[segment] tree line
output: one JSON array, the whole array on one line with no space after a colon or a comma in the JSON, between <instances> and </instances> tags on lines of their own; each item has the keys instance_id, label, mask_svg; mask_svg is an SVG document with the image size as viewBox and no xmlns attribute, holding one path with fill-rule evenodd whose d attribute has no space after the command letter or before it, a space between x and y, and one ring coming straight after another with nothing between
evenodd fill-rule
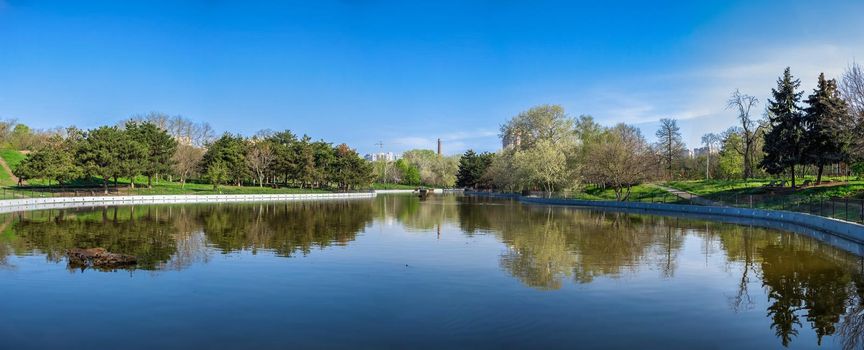
<instances>
[{"instance_id":1,"label":"tree line","mask_svg":"<svg viewBox=\"0 0 864 350\"><path fill-rule=\"evenodd\" d=\"M598 124L587 114L572 119L559 105L542 105L531 108L515 116L499 128L503 149L496 153L478 154L471 149L461 156L456 184L469 188L487 188L515 192L529 190L549 192L577 190L587 184L613 189L618 200L627 200L633 185L655 180L714 178L751 178L761 176L789 176L793 187L798 186L797 179L806 174L815 175L818 184L827 168L835 169L834 174L864 173L864 73L859 65L853 63L839 81L819 75L816 88L802 101L804 92L799 91L800 81L793 77L789 68L784 71L766 104L764 118L757 120L751 115L759 105L759 99L736 90L726 102L726 107L736 112L739 125L720 133L709 133L702 137L703 148L692 151L685 146L677 120L670 118L660 120L655 143L649 143L635 126L622 124L609 127Z\"/></svg>"},{"instance_id":2,"label":"tree line","mask_svg":"<svg viewBox=\"0 0 864 350\"><path fill-rule=\"evenodd\" d=\"M207 124L194 124L183 118L153 113L131 119L116 126L104 126L84 131L73 127L52 134L35 148L13 171L20 180L43 179L63 186L75 182L99 181L107 194L111 180L116 186L120 178L130 178L130 186L135 188L135 177L146 176L148 187L160 179L178 180L183 188L188 180L207 181L217 189L222 185L290 186L304 188L331 188L341 190L353 190L369 184L372 180L372 166L345 144L334 145L323 140L314 141L308 136L299 137L288 130L277 132L264 130L251 137L228 133L216 138Z\"/></svg>"}]
</instances>

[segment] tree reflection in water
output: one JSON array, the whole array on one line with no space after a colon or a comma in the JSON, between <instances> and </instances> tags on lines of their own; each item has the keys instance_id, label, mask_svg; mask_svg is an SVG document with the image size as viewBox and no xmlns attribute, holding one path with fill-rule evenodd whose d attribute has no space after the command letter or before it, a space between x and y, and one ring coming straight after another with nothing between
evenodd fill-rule
<instances>
[{"instance_id":1,"label":"tree reflection in water","mask_svg":"<svg viewBox=\"0 0 864 350\"><path fill-rule=\"evenodd\" d=\"M432 196L423 202L412 196L381 196L371 201L343 201L206 205L176 205L57 210L10 214L0 219L0 268L9 268L8 255L44 254L49 261L62 263L66 249L101 247L113 252L138 256L140 269L152 270L167 269L179 270L211 259L211 254L267 251L286 258L335 245L347 245L375 221L384 224L398 223L405 231L441 234L442 227L458 230L465 235L491 235L506 247L499 257L499 267L527 286L543 290L560 289L567 280L582 284L601 278L619 278L646 266L658 272L658 279L674 278L686 238L696 236L702 241L706 258L717 251L724 256L729 270L736 272L736 292L728 298L731 310L738 311L752 310L761 300L754 300L753 281L760 281L768 300L765 312L780 343L789 346L803 326L813 329L820 344L825 336L839 335L844 347L850 349L864 346L864 284L860 258L800 235L752 227L685 219L521 204L513 201L457 196Z\"/></svg>"},{"instance_id":2,"label":"tree reflection in water","mask_svg":"<svg viewBox=\"0 0 864 350\"><path fill-rule=\"evenodd\" d=\"M18 213L8 218L12 221L3 237L3 248L17 255L25 255L31 252L42 252L50 262L61 262L67 249L101 247L111 252L133 255L138 258L137 269L181 269L195 262L206 262L209 258L209 247L215 247L224 254L245 249L255 253L260 249L271 251L280 256L291 256L298 253L307 254L314 248L322 248L332 245L343 245L353 240L356 234L372 222L372 205L368 202L303 202L299 203L264 203L252 205L191 205L183 206L107 207L96 210L58 210Z\"/></svg>"}]
</instances>

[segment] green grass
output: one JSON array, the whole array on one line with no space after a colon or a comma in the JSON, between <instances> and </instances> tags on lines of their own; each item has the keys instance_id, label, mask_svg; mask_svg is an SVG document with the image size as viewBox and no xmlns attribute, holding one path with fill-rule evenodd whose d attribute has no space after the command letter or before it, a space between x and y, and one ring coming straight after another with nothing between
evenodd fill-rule
<instances>
[{"instance_id":1,"label":"green grass","mask_svg":"<svg viewBox=\"0 0 864 350\"><path fill-rule=\"evenodd\" d=\"M383 190L400 189L413 190L421 186L415 185L393 184L374 183L372 186L372 189L377 190Z\"/></svg>"},{"instance_id":2,"label":"green grass","mask_svg":"<svg viewBox=\"0 0 864 350\"><path fill-rule=\"evenodd\" d=\"M0 155L7 164L12 170L16 169L18 165L26 156L20 152L16 150L8 149L0 149ZM15 181L12 180L12 175L0 169L0 185L7 186L16 185Z\"/></svg>"},{"instance_id":3,"label":"green grass","mask_svg":"<svg viewBox=\"0 0 864 350\"><path fill-rule=\"evenodd\" d=\"M676 203L682 200L651 184L641 184L632 187L628 201L647 202L659 202ZM615 194L613 189L590 186L579 192L569 194L568 198L588 200L616 200Z\"/></svg>"},{"instance_id":4,"label":"green grass","mask_svg":"<svg viewBox=\"0 0 864 350\"><path fill-rule=\"evenodd\" d=\"M183 186L178 182L161 181L153 184L153 188L146 188L146 177L137 177L135 183L135 188L129 188L129 179L119 179L120 188L116 189L110 183L109 188L112 194L135 195L193 195L216 194L287 194L310 193L327 193L332 191L324 189L317 189L285 187L276 188L252 186L240 186L226 185L220 186L219 191L215 190L211 184L187 183ZM90 181L78 182L69 187L59 188L55 182L52 187L43 181L32 181L28 187L20 188L13 186L5 187L0 196L6 199L24 197L43 197L64 195L68 196L81 195L99 195L103 193L100 182Z\"/></svg>"},{"instance_id":5,"label":"green grass","mask_svg":"<svg viewBox=\"0 0 864 350\"><path fill-rule=\"evenodd\" d=\"M810 186L793 190L788 187L782 189L762 187L771 181L763 179L746 182L742 180L730 180L672 181L664 185L690 192L711 200L734 206L749 207L767 209L800 211L854 221L864 221L861 208L864 203L864 180L851 180L843 183L841 178L832 178L830 183L819 186ZM847 202L849 203L847 214Z\"/></svg>"}]
</instances>

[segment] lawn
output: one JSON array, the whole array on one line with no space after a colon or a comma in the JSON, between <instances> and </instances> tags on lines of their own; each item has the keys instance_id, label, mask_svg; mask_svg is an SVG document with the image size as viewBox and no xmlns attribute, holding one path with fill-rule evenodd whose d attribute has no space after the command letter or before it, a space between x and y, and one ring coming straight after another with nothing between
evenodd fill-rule
<instances>
[{"instance_id":1,"label":"lawn","mask_svg":"<svg viewBox=\"0 0 864 350\"><path fill-rule=\"evenodd\" d=\"M762 186L770 180L752 180L748 182L741 180L728 181L724 180L679 181L667 182L666 186L690 192L711 200L734 206L781 210L789 210L805 212L859 222L864 221L864 181L855 179L845 182L840 178L834 178L831 182L816 186L809 186L793 190L789 187L783 188L770 188Z\"/></svg>"},{"instance_id":2,"label":"lawn","mask_svg":"<svg viewBox=\"0 0 864 350\"><path fill-rule=\"evenodd\" d=\"M409 190L413 190L421 186L415 185L393 184L374 183L371 187L375 190L403 190L401 189Z\"/></svg>"},{"instance_id":3,"label":"lawn","mask_svg":"<svg viewBox=\"0 0 864 350\"><path fill-rule=\"evenodd\" d=\"M217 192L211 184L195 183L187 183L183 186L178 182L161 181L153 184L152 188L146 188L146 178L140 177L135 180L136 188L130 188L128 179L119 179L119 188L115 188L112 182L109 186L109 193L127 195L193 195L216 194L286 194L309 193L327 193L331 190L287 187L274 188L268 187L222 185ZM11 186L5 187L0 195L4 198L61 196L102 195L101 183L90 180L85 182L77 182L68 187L60 188L54 182L53 187L42 181L30 181L31 186L22 188Z\"/></svg>"},{"instance_id":4,"label":"lawn","mask_svg":"<svg viewBox=\"0 0 864 350\"><path fill-rule=\"evenodd\" d=\"M26 156L20 152L16 150L8 149L0 149L0 155L7 164L12 170L16 169L18 165ZM15 181L12 180L11 174L7 173L6 171L0 170L0 185L7 186L16 185Z\"/></svg>"},{"instance_id":5,"label":"lawn","mask_svg":"<svg viewBox=\"0 0 864 350\"><path fill-rule=\"evenodd\" d=\"M641 184L632 187L628 201L647 202L656 202L677 203L682 201L682 200L651 184ZM588 186L581 191L572 193L566 197L570 198L588 200L616 200L614 189L609 188L604 188L596 186Z\"/></svg>"}]
</instances>

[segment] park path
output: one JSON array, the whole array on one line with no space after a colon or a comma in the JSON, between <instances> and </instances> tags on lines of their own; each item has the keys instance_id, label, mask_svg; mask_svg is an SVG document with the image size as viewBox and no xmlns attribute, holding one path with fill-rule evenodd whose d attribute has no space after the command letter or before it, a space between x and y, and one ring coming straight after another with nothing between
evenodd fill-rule
<instances>
[{"instance_id":1,"label":"park path","mask_svg":"<svg viewBox=\"0 0 864 350\"><path fill-rule=\"evenodd\" d=\"M18 184L19 179L15 176L12 170L8 165L5 160L1 157L0 158L0 167L7 173L14 184Z\"/></svg>"},{"instance_id":2,"label":"park path","mask_svg":"<svg viewBox=\"0 0 864 350\"><path fill-rule=\"evenodd\" d=\"M687 200L694 204L705 206L725 206L721 203L709 200L689 192L672 188L659 185L655 185L656 187L668 192L682 199Z\"/></svg>"}]
</instances>

